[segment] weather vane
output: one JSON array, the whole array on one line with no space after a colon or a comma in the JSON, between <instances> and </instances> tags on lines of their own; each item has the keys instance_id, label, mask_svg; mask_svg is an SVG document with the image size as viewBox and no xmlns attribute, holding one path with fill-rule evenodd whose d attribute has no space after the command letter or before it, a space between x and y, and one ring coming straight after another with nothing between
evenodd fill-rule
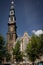
<instances>
[{"instance_id":1,"label":"weather vane","mask_svg":"<svg viewBox=\"0 0 43 65\"><path fill-rule=\"evenodd\" d=\"M11 3L12 4L14 4L14 0L12 0Z\"/></svg>"},{"instance_id":2,"label":"weather vane","mask_svg":"<svg viewBox=\"0 0 43 65\"><path fill-rule=\"evenodd\" d=\"M12 6L15 2L15 0L11 0L11 1ZM15 6L16 6L16 5L15 4Z\"/></svg>"}]
</instances>

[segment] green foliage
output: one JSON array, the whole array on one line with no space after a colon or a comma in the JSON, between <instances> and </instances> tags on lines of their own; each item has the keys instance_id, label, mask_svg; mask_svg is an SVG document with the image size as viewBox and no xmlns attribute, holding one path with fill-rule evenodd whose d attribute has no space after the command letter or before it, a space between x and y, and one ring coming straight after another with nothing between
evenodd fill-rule
<instances>
[{"instance_id":1,"label":"green foliage","mask_svg":"<svg viewBox=\"0 0 43 65\"><path fill-rule=\"evenodd\" d=\"M5 41L2 35L0 35L0 64L2 64L2 61L4 58L8 59L6 60L9 61L11 56L10 55L7 50L6 47Z\"/></svg>"},{"instance_id":2,"label":"green foliage","mask_svg":"<svg viewBox=\"0 0 43 65\"><path fill-rule=\"evenodd\" d=\"M33 62L37 59L35 58L39 58L39 54L38 56L39 52L39 47L40 47L39 43L40 45L40 41L39 37L38 37L34 35L31 37L31 41L28 43L26 51L29 59Z\"/></svg>"},{"instance_id":3,"label":"green foliage","mask_svg":"<svg viewBox=\"0 0 43 65\"><path fill-rule=\"evenodd\" d=\"M5 43L4 39L2 35L0 35L0 63L2 63L2 60L5 55Z\"/></svg>"},{"instance_id":4,"label":"green foliage","mask_svg":"<svg viewBox=\"0 0 43 65\"><path fill-rule=\"evenodd\" d=\"M43 35L42 33L39 37L40 41L40 43L39 46L40 44L39 48L39 52L42 56L43 54Z\"/></svg>"},{"instance_id":5,"label":"green foliage","mask_svg":"<svg viewBox=\"0 0 43 65\"><path fill-rule=\"evenodd\" d=\"M17 42L14 49L13 48L14 51L15 56L18 52L19 50L20 52L20 41L17 41Z\"/></svg>"},{"instance_id":6,"label":"green foliage","mask_svg":"<svg viewBox=\"0 0 43 65\"><path fill-rule=\"evenodd\" d=\"M26 50L28 58L33 62L37 59L35 58L40 58L41 55L43 55L43 35L42 33L39 37L35 35L32 35L31 40L27 45L27 49Z\"/></svg>"},{"instance_id":7,"label":"green foliage","mask_svg":"<svg viewBox=\"0 0 43 65\"><path fill-rule=\"evenodd\" d=\"M16 41L18 42L16 43L14 48L13 49L13 55L14 55L17 62L22 61L22 55L20 51L20 41Z\"/></svg>"},{"instance_id":8,"label":"green foliage","mask_svg":"<svg viewBox=\"0 0 43 65\"><path fill-rule=\"evenodd\" d=\"M9 61L10 61L11 56L10 53L9 54L7 50L6 49L6 54L5 55L7 63Z\"/></svg>"}]
</instances>

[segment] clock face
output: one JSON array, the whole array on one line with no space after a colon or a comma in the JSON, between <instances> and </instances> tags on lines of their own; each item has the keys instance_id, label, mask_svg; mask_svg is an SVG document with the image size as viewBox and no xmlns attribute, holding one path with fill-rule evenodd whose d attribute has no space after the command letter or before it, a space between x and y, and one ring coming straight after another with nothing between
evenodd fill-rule
<instances>
[{"instance_id":1,"label":"clock face","mask_svg":"<svg viewBox=\"0 0 43 65\"><path fill-rule=\"evenodd\" d=\"M14 11L12 11L14 10L10 11L10 15L14 15Z\"/></svg>"}]
</instances>

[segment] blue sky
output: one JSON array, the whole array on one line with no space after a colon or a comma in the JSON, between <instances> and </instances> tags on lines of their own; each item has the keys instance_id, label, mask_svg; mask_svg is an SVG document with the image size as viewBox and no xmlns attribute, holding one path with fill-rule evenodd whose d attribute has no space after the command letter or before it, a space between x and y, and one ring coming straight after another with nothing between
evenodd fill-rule
<instances>
[{"instance_id":1,"label":"blue sky","mask_svg":"<svg viewBox=\"0 0 43 65\"><path fill-rule=\"evenodd\" d=\"M16 15L15 13L16 17L17 28L18 26L17 30L17 34L20 36L22 36L24 33L25 32L27 31L30 36L32 34L32 30L38 30L43 29L43 0L15 0L15 6L16 4L15 9ZM8 25L7 25L9 20L7 19L9 19L9 15L10 5L11 0L0 0L0 33L3 34L4 37L6 37L6 34L8 30Z\"/></svg>"}]
</instances>

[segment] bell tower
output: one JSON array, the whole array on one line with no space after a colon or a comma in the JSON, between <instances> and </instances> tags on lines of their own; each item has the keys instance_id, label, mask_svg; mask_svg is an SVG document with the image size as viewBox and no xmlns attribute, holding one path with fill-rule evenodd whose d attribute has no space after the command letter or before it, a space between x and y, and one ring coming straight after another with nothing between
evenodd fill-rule
<instances>
[{"instance_id":1,"label":"bell tower","mask_svg":"<svg viewBox=\"0 0 43 65\"><path fill-rule=\"evenodd\" d=\"M16 28L17 30L16 21L15 10L14 5L14 1L12 0L11 3L9 16L8 26L7 39L7 48L9 52L11 52L15 42L16 42L17 37Z\"/></svg>"}]
</instances>

